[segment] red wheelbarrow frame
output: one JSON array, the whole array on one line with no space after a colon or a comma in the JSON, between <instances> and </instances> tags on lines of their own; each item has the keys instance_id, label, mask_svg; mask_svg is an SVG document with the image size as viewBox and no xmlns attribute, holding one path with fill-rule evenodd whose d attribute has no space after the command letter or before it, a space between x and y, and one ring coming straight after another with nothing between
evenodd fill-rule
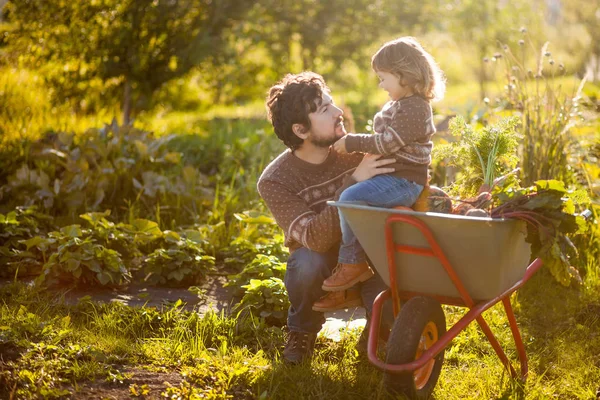
<instances>
[{"instance_id":1,"label":"red wheelbarrow frame","mask_svg":"<svg viewBox=\"0 0 600 400\"><path fill-rule=\"evenodd\" d=\"M541 259L537 258L528 266L523 278L507 290L492 299L475 303L463 285L428 226L420 220L412 216L395 214L386 218L385 231L386 247L391 289L387 289L379 294L373 304L372 316L374 323L370 324L370 329L368 339L368 357L370 362L380 369L392 373L412 372L422 367L436 356L472 321L476 320L490 342L496 353L513 378L518 378L518 375L490 328L483 318L482 313L497 303L502 301L510 326L517 350L518 356L521 366L520 371L521 379L525 381L528 371L527 357L510 301L510 295L528 281L542 265ZM385 301L392 296L394 316L398 315L400 308L400 300L420 295L434 298L441 303L466 307L470 310L417 359L409 363L403 364L388 364L378 358L377 353L382 308ZM433 295L425 293L407 292L398 291L395 261L395 252L406 253L437 258L445 270L460 294L460 298ZM429 244L429 248L402 245L398 245L393 241L392 226L396 223L404 223L409 224L419 229Z\"/></svg>"}]
</instances>

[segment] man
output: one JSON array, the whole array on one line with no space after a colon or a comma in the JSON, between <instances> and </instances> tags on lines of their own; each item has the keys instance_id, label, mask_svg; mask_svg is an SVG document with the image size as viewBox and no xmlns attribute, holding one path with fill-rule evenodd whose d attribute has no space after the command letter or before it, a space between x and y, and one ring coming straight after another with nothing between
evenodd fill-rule
<instances>
[{"instance_id":1,"label":"man","mask_svg":"<svg viewBox=\"0 0 600 400\"><path fill-rule=\"evenodd\" d=\"M297 75L288 75L279 83L271 88L267 100L268 115L276 134L288 148L266 167L258 181L258 191L285 235L285 243L291 254L288 260L285 282L291 305L288 314L288 325L289 333L284 351L284 359L291 363L298 363L311 356L316 337L325 320L322 312L357 306L363 303L369 316L374 299L386 286L378 275L362 283L358 289L327 293L320 287L336 265L341 234L337 209L326 204L328 200L337 199L345 188L379 174L393 172L393 168L384 167L395 160L380 160L380 156L357 154L338 154L330 146L346 134L343 123L342 110L336 106L322 77L312 72L305 72Z\"/></svg>"}]
</instances>

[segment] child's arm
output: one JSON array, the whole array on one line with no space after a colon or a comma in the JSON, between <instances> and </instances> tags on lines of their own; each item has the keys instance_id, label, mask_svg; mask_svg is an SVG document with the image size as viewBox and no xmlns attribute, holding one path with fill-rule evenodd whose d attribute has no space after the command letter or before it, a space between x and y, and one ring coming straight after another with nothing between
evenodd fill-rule
<instances>
[{"instance_id":1,"label":"child's arm","mask_svg":"<svg viewBox=\"0 0 600 400\"><path fill-rule=\"evenodd\" d=\"M347 152L360 152L385 155L394 153L406 145L417 142L428 141L430 136L435 132L435 128L433 124L430 105L424 101L416 104L404 104L401 109L398 103L387 111L392 115L386 119L390 122L385 124L380 132L376 132L372 134L347 134L344 138L344 144Z\"/></svg>"}]
</instances>

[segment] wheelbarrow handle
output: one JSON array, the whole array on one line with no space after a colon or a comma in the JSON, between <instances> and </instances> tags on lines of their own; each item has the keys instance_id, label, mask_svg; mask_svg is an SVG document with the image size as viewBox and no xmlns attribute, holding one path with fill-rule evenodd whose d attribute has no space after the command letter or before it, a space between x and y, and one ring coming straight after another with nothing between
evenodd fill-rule
<instances>
[{"instance_id":1,"label":"wheelbarrow handle","mask_svg":"<svg viewBox=\"0 0 600 400\"><path fill-rule=\"evenodd\" d=\"M542 260L540 258L536 258L527 268L525 273L523 277L510 291L513 291L520 287L534 275L537 271L543 264Z\"/></svg>"}]
</instances>

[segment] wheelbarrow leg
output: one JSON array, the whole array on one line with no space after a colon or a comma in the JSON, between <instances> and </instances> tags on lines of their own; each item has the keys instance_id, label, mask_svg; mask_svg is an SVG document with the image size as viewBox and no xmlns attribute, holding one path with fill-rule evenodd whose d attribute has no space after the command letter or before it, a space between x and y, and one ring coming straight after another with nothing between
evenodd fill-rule
<instances>
[{"instance_id":1,"label":"wheelbarrow leg","mask_svg":"<svg viewBox=\"0 0 600 400\"><path fill-rule=\"evenodd\" d=\"M521 377L524 382L527 378L528 372L528 362L526 352L522 340L519 329L517 325L516 321L509 297L508 296L502 299L509 322L517 350L518 357L521 365Z\"/></svg>"},{"instance_id":2,"label":"wheelbarrow leg","mask_svg":"<svg viewBox=\"0 0 600 400\"><path fill-rule=\"evenodd\" d=\"M370 330L368 334L367 351L369 360L376 365L378 361L377 352L379 341L379 337L380 325L382 317L382 311L384 302L391 297L391 289L387 289L381 292L376 298L373 305L371 313Z\"/></svg>"},{"instance_id":3,"label":"wheelbarrow leg","mask_svg":"<svg viewBox=\"0 0 600 400\"><path fill-rule=\"evenodd\" d=\"M518 375L494 335L486 322L480 314L476 319L482 330L488 339L501 361L508 370L513 378L517 378Z\"/></svg>"}]
</instances>

